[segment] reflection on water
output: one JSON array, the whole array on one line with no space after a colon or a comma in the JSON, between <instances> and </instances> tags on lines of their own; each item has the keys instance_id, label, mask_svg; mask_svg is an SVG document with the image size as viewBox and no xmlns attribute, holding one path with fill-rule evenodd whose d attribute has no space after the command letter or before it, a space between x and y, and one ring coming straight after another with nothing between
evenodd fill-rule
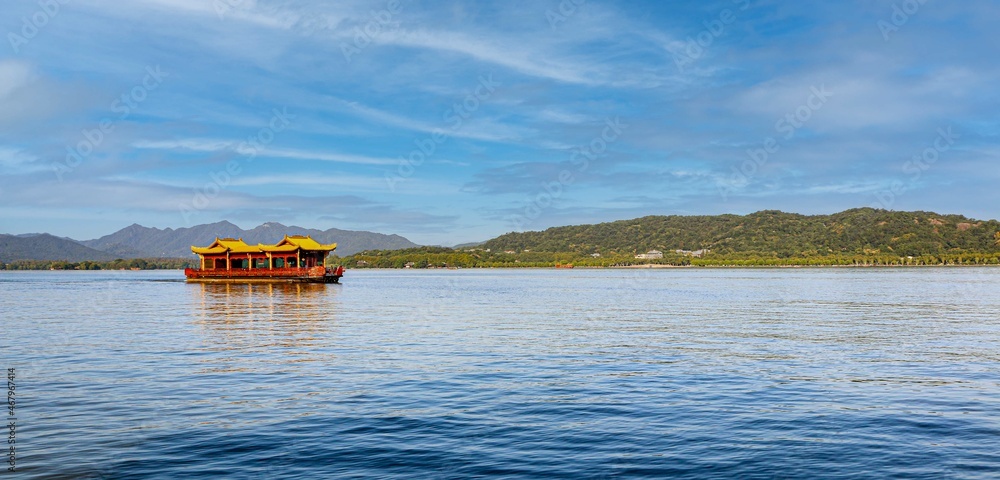
<instances>
[{"instance_id":1,"label":"reflection on water","mask_svg":"<svg viewBox=\"0 0 1000 480\"><path fill-rule=\"evenodd\" d=\"M191 302L195 309L193 321L208 332L211 337L220 340L216 347L224 349L266 351L276 347L296 347L303 348L315 346L321 334L327 334L336 321L338 285L304 283L236 284L224 283L189 284L191 294L196 298Z\"/></svg>"}]
</instances>

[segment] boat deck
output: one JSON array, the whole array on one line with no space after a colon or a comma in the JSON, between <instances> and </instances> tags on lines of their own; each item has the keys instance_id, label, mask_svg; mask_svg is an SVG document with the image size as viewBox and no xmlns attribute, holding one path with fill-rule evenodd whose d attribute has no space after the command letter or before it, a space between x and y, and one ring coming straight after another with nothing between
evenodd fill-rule
<instances>
[{"instance_id":1,"label":"boat deck","mask_svg":"<svg viewBox=\"0 0 1000 480\"><path fill-rule=\"evenodd\" d=\"M224 269L185 269L185 274L188 282L202 282L261 283L282 282L305 283L338 283L342 275L342 270L318 266L309 268L270 268Z\"/></svg>"}]
</instances>

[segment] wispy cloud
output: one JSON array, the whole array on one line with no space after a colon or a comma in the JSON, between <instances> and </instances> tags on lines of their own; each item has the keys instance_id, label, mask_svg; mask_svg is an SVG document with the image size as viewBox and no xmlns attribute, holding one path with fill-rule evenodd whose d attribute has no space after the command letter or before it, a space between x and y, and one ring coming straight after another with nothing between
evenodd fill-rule
<instances>
[{"instance_id":1,"label":"wispy cloud","mask_svg":"<svg viewBox=\"0 0 1000 480\"><path fill-rule=\"evenodd\" d=\"M151 149L172 150L176 149L203 152L219 152L226 151L233 152L243 155L251 155L258 157L283 158L299 160L357 164L364 165L397 165L398 159L369 157L361 155L274 148L261 148L250 145L242 141L231 141L216 139L207 139L192 138L188 139L155 141L140 141L133 143L134 147L142 149Z\"/></svg>"},{"instance_id":2,"label":"wispy cloud","mask_svg":"<svg viewBox=\"0 0 1000 480\"><path fill-rule=\"evenodd\" d=\"M557 23L546 16L568 2L404 2L388 21L378 19L384 0L278 0L274 1L148 0L114 3L96 0L73 0L27 44L0 56L0 202L10 231L45 231L44 221L102 235L123 219L149 219L175 226L177 207L234 160L242 169L201 215L205 221L239 217L250 222L294 217L322 223L413 234L437 244L459 237L486 238L510 228L503 216L519 210L568 168L575 177L532 226L609 220L655 213L738 213L773 208L811 213L870 204L873 196L898 181L908 187L892 208L948 209L982 217L997 217L996 165L998 158L1000 56L995 55L1000 7L988 0L972 0L959 4L928 2L887 41L877 23L893 16L893 2L802 3L710 1L582 3ZM918 177L905 165L933 144L938 128L951 128L961 137ZM265 128L275 108L296 117L270 142L240 147ZM38 8L35 2L7 2L2 32L15 32ZM60 184L48 167L79 147L92 152ZM612 145L601 137L606 118L619 118L630 126ZM171 73L154 91L140 89L148 65ZM821 109L802 110L816 87L834 93ZM488 99L475 96L483 75L501 84ZM683 70L675 63L679 50L696 53ZM385 175L407 179L396 189L387 188ZM734 178L743 180L724 197L718 190ZM780 121L801 123L790 137ZM593 152L581 171L580 152ZM736 16L718 26L727 8ZM363 46L347 57L344 46Z\"/></svg>"},{"instance_id":3,"label":"wispy cloud","mask_svg":"<svg viewBox=\"0 0 1000 480\"><path fill-rule=\"evenodd\" d=\"M484 42L478 38L458 32L448 32L424 30L415 30L386 35L384 43L423 49L430 49L466 55L479 61L509 68L523 74L564 82L588 85L597 85L606 81L604 73L592 67L554 59L532 58L532 50L520 45L506 45L502 42Z\"/></svg>"}]
</instances>

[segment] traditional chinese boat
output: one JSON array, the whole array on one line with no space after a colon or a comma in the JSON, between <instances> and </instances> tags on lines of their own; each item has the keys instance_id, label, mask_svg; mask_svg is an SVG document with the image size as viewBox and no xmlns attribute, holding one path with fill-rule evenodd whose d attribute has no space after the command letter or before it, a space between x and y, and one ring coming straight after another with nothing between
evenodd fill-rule
<instances>
[{"instance_id":1,"label":"traditional chinese boat","mask_svg":"<svg viewBox=\"0 0 1000 480\"><path fill-rule=\"evenodd\" d=\"M248 245L242 239L218 238L207 247L192 246L191 251L200 256L200 268L196 269L188 268L184 270L188 282L284 282L339 283L339 279L343 276L344 268L340 266L335 268L325 267L324 262L328 254L336 248L337 244L320 244L309 236L286 236L274 245Z\"/></svg>"}]
</instances>

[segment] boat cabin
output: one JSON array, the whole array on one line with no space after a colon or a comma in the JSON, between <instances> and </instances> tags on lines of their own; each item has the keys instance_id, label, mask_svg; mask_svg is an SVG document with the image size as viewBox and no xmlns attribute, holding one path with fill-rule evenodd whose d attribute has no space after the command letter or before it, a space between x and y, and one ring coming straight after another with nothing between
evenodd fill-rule
<instances>
[{"instance_id":1,"label":"boat cabin","mask_svg":"<svg viewBox=\"0 0 1000 480\"><path fill-rule=\"evenodd\" d=\"M307 268L323 266L327 255L336 248L337 244L320 244L309 236L286 236L275 245L248 245L242 239L218 238L207 247L191 247L192 252L199 255L201 263L200 270L204 271L219 270L237 270Z\"/></svg>"}]
</instances>

